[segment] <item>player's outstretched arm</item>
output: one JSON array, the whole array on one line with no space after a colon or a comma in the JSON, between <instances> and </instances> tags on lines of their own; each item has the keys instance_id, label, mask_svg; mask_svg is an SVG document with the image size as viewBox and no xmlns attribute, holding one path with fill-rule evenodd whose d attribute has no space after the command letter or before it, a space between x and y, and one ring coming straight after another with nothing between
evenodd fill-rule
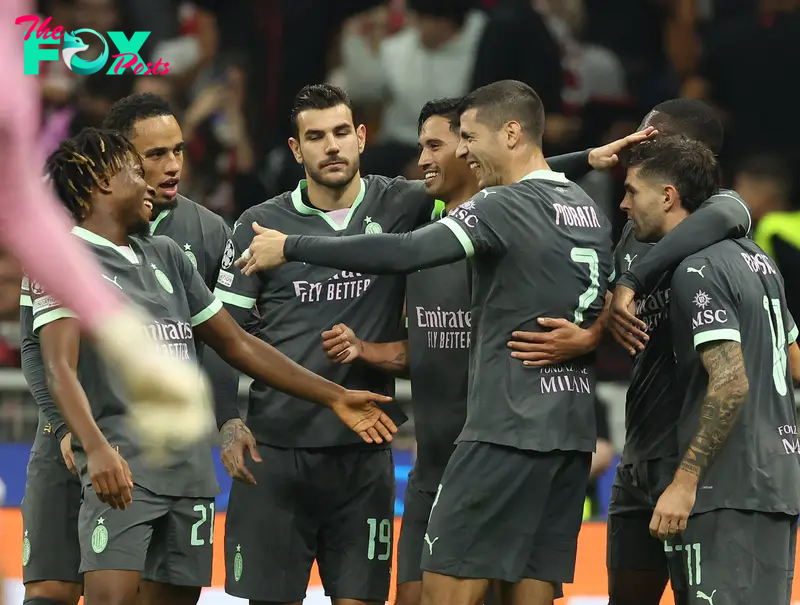
<instances>
[{"instance_id":1,"label":"player's outstretched arm","mask_svg":"<svg viewBox=\"0 0 800 605\"><path fill-rule=\"evenodd\" d=\"M245 275L251 275L255 272L280 265L288 261L297 261L344 270L374 274L404 274L427 268L448 264L466 258L465 248L451 230L440 221L410 233L398 234L369 234L344 237L290 236L254 224L253 228L257 235L237 263Z\"/></svg>"},{"instance_id":2,"label":"player's outstretched arm","mask_svg":"<svg viewBox=\"0 0 800 605\"><path fill-rule=\"evenodd\" d=\"M621 286L635 293L649 291L666 272L673 270L686 258L724 239L746 236L753 225L749 209L744 200L735 193L725 191L716 194L710 198L697 210L679 224L659 242L639 261L618 279L616 295L620 294ZM619 298L614 304L626 305L630 302L627 296Z\"/></svg>"},{"instance_id":3,"label":"player's outstretched arm","mask_svg":"<svg viewBox=\"0 0 800 605\"><path fill-rule=\"evenodd\" d=\"M402 374L408 367L408 340L383 343L376 343L364 341L357 337L353 330L344 324L336 324L332 329L322 332L322 346L330 360L335 363L346 364L359 360L387 373L394 374Z\"/></svg>"},{"instance_id":4,"label":"player's outstretched arm","mask_svg":"<svg viewBox=\"0 0 800 605\"><path fill-rule=\"evenodd\" d=\"M94 420L89 402L77 375L80 341L80 327L77 319L66 317L48 323L41 328L40 343L50 391L69 426L79 440L88 457L88 470L92 484L99 499L115 508L125 509L132 501L131 492L133 481L130 470L126 462L108 442Z\"/></svg>"},{"instance_id":5,"label":"player's outstretched arm","mask_svg":"<svg viewBox=\"0 0 800 605\"><path fill-rule=\"evenodd\" d=\"M292 396L329 407L342 421L368 443L390 441L397 428L390 418L375 403L389 403L392 398L364 391L350 391L305 369L268 344L244 331L223 308L195 327L195 335L218 352L229 364L246 374Z\"/></svg>"},{"instance_id":6,"label":"player's outstretched arm","mask_svg":"<svg viewBox=\"0 0 800 605\"><path fill-rule=\"evenodd\" d=\"M708 376L708 388L702 404L697 430L681 462L672 482L659 499L650 524L650 533L663 540L684 530L695 501L698 483L711 466L719 453L724 447L732 431L741 409L747 398L749 387L740 343L733 341L714 341L699 346L698 351Z\"/></svg>"}]
</instances>

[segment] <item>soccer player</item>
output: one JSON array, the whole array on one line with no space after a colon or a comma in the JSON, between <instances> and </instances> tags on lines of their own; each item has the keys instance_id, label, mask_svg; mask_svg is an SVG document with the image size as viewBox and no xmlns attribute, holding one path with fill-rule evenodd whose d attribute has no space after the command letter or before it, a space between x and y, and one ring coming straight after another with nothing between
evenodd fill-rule
<instances>
[{"instance_id":1,"label":"soccer player","mask_svg":"<svg viewBox=\"0 0 800 605\"><path fill-rule=\"evenodd\" d=\"M406 489L405 504L398 547L397 576L397 605L418 605L421 598L421 556L429 517L438 486L466 417L471 317L468 272L465 260L413 273L407 276L406 288L408 340L389 343L374 343L362 340L345 323L323 333L323 345L330 359L338 363L353 363L357 360L394 372L408 368L414 387L413 401L417 455ZM418 121L420 155L418 163L425 176L425 186L429 195L444 202L446 215L480 191L477 180L464 159L455 156L459 141L459 109L462 98L429 101L422 109ZM592 151L547 159L552 168L558 167L576 177L591 166L607 167L623 147L641 140L651 133L635 134Z\"/></svg>"},{"instance_id":2,"label":"soccer player","mask_svg":"<svg viewBox=\"0 0 800 605\"><path fill-rule=\"evenodd\" d=\"M678 443L681 458L673 479L657 501L649 530L665 542L673 585L689 605L711 602L728 605L763 603L786 605L790 603L800 502L800 465L796 431L796 406L787 362L788 344L797 339L797 328L786 308L782 279L770 259L748 238L721 241L683 260L671 279L670 315L679 383L687 388L678 424ZM659 241L716 189L719 171L713 152L686 137L664 137L634 148L626 181L630 192L621 206L632 219L636 238L643 241Z\"/></svg>"},{"instance_id":3,"label":"soccer player","mask_svg":"<svg viewBox=\"0 0 800 605\"><path fill-rule=\"evenodd\" d=\"M80 551L77 530L82 488L80 481L74 473L74 467L68 468L63 460L71 459L68 430L48 389L38 335L33 329L33 311L29 277L25 275L22 282L20 302L21 354L22 370L38 409L38 425L27 468L25 492L21 507L23 522L23 545L22 550L23 582L25 586L25 605L76 605L82 593L82 576L79 572L80 564ZM60 444L67 448L63 457Z\"/></svg>"},{"instance_id":4,"label":"soccer player","mask_svg":"<svg viewBox=\"0 0 800 605\"><path fill-rule=\"evenodd\" d=\"M131 141L143 159L146 182L156 190L149 233L168 236L181 246L187 257L211 290L215 287L231 231L221 217L178 193L183 168L185 145L180 125L167 101L152 93L141 93L125 97L113 104L104 122L104 128L118 131ZM220 359L213 349L205 348L199 343L198 355L209 377L215 402L231 402L235 405L238 400L238 373Z\"/></svg>"},{"instance_id":5,"label":"soccer player","mask_svg":"<svg viewBox=\"0 0 800 605\"><path fill-rule=\"evenodd\" d=\"M22 28L14 25L15 18L31 14L30 3L20 0L0 2L0 52L4 58L0 71L0 78L7 91L0 101L0 146L5 152L5 160L0 167L0 180L4 193L0 200L0 237L30 275L34 275L74 309L85 328L103 350L106 357L120 369L121 377L131 396L132 427L148 439L147 444L157 451L166 443L190 443L202 438L207 432L211 414L204 382L195 369L176 360L168 360L155 368L145 361L153 352L153 344L143 337L144 318L115 293L115 289L97 276L96 263L69 235L70 224L62 209L52 199L52 195L42 183L34 146L38 124L37 77L23 75Z\"/></svg>"},{"instance_id":6,"label":"soccer player","mask_svg":"<svg viewBox=\"0 0 800 605\"><path fill-rule=\"evenodd\" d=\"M266 229L247 249L259 266L276 267L289 260L374 272L409 272L472 257L472 341L467 419L434 500L423 552L423 604L474 604L485 596L490 580L503 580L506 599L538 605L552 602L555 584L572 581L586 486L595 442L593 361L587 357L543 370L528 368L507 357L507 336L517 329L536 330L536 316L567 317L587 327L599 316L611 264L609 223L585 193L559 173L551 172L540 150L545 113L536 92L520 82L503 81L480 88L467 96L460 117L461 142L458 150L476 174L481 191L438 222L406 235L369 235L344 238L288 236ZM290 270L294 262L279 269Z\"/></svg>"},{"instance_id":7,"label":"soccer player","mask_svg":"<svg viewBox=\"0 0 800 605\"><path fill-rule=\"evenodd\" d=\"M210 584L214 508L213 499L218 492L208 445L201 444L173 453L173 464L165 468L148 467L136 440L127 432L123 414L125 403L116 390L114 376L107 373L96 350L80 340L73 316L37 282L30 282L35 330L39 333L49 389L80 443L75 453L85 491L78 522L86 605L136 603L140 576L157 584L149 596L154 604L196 604L202 586ZM141 239L131 236L148 232L153 189L145 185L141 160L129 141L117 133L88 129L72 141L64 142L49 160L49 173L59 195L80 225L72 231L91 246L103 266L103 275L156 318L148 328L148 335L157 342L161 355L191 360L195 359L194 336L207 343L233 366L297 397L329 406L339 418L367 442L383 442L396 428L372 401L389 402L388 398L366 392L348 391L303 369L260 340L241 331L210 292L180 246L168 238L157 236Z\"/></svg>"}]
</instances>

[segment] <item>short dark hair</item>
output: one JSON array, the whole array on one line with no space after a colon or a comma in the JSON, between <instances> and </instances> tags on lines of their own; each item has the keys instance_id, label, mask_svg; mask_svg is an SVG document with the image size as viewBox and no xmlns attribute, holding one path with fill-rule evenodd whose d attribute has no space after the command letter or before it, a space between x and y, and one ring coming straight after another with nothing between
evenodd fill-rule
<instances>
[{"instance_id":1,"label":"short dark hair","mask_svg":"<svg viewBox=\"0 0 800 605\"><path fill-rule=\"evenodd\" d=\"M456 98L445 98L433 100L426 103L421 110L418 120L418 134L420 133L425 122L431 117L438 116L447 119L450 123L451 132L458 133L459 129L459 121L460 111L463 101L462 97Z\"/></svg>"},{"instance_id":2,"label":"short dark hair","mask_svg":"<svg viewBox=\"0 0 800 605\"><path fill-rule=\"evenodd\" d=\"M342 88L328 84L313 84L304 87L296 94L290 116L294 136L299 136L298 119L298 115L302 112L311 109L321 110L335 107L340 105L344 105L352 111L352 103L348 95Z\"/></svg>"},{"instance_id":3,"label":"short dark hair","mask_svg":"<svg viewBox=\"0 0 800 605\"><path fill-rule=\"evenodd\" d=\"M702 143L716 154L721 151L724 135L724 127L718 114L711 106L697 99L680 98L666 101L655 106L651 112L652 116L649 123L667 135L683 135Z\"/></svg>"},{"instance_id":4,"label":"short dark hair","mask_svg":"<svg viewBox=\"0 0 800 605\"><path fill-rule=\"evenodd\" d=\"M543 104L537 93L528 85L515 80L503 80L486 85L477 89L466 96L461 107L461 113L473 108L477 109L479 120L490 124L498 130L504 123L511 121L519 122L523 130L537 145L541 147L544 129L545 115Z\"/></svg>"},{"instance_id":5,"label":"short dark hair","mask_svg":"<svg viewBox=\"0 0 800 605\"><path fill-rule=\"evenodd\" d=\"M135 158L140 157L131 142L117 131L86 128L73 138L62 141L57 150L49 156L46 166L48 180L56 193L75 220L80 223L91 211L89 200L93 188L98 187L100 183L109 179L122 169L131 156Z\"/></svg>"},{"instance_id":6,"label":"short dark hair","mask_svg":"<svg viewBox=\"0 0 800 605\"><path fill-rule=\"evenodd\" d=\"M720 168L714 153L702 143L683 135L659 136L648 140L634 146L631 151L629 167L639 167L639 175L643 178L657 177L674 186L681 197L681 203L684 209L691 213L716 192L720 183Z\"/></svg>"},{"instance_id":7,"label":"short dark hair","mask_svg":"<svg viewBox=\"0 0 800 605\"><path fill-rule=\"evenodd\" d=\"M133 133L134 126L138 121L154 117L167 116L175 116L174 112L167 101L158 95L151 93L135 93L122 98L113 104L103 123L103 129L115 130L129 138Z\"/></svg>"}]
</instances>

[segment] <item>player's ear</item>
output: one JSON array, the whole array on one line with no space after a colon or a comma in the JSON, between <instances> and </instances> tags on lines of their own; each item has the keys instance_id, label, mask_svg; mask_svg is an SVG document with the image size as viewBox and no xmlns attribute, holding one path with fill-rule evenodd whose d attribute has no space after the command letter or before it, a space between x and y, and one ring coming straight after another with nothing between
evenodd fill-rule
<instances>
[{"instance_id":1,"label":"player's ear","mask_svg":"<svg viewBox=\"0 0 800 605\"><path fill-rule=\"evenodd\" d=\"M510 121L504 125L504 131L509 149L515 147L520 141L522 134L522 128L519 122L515 121Z\"/></svg>"},{"instance_id":2,"label":"player's ear","mask_svg":"<svg viewBox=\"0 0 800 605\"><path fill-rule=\"evenodd\" d=\"M664 211L668 212L680 205L679 196L677 191L674 186L670 185L664 185L664 199L663 203Z\"/></svg>"},{"instance_id":3,"label":"player's ear","mask_svg":"<svg viewBox=\"0 0 800 605\"><path fill-rule=\"evenodd\" d=\"M301 150L299 141L293 137L288 138L288 144L291 151L295 159L298 164L303 164L303 158Z\"/></svg>"},{"instance_id":4,"label":"player's ear","mask_svg":"<svg viewBox=\"0 0 800 605\"><path fill-rule=\"evenodd\" d=\"M104 195L109 195L113 192L111 184L110 179L106 178L102 178L98 180L97 185L98 190Z\"/></svg>"},{"instance_id":5,"label":"player's ear","mask_svg":"<svg viewBox=\"0 0 800 605\"><path fill-rule=\"evenodd\" d=\"M356 129L356 134L358 139L359 153L363 153L366 143L366 134L367 136L366 126L363 124L359 124Z\"/></svg>"}]
</instances>

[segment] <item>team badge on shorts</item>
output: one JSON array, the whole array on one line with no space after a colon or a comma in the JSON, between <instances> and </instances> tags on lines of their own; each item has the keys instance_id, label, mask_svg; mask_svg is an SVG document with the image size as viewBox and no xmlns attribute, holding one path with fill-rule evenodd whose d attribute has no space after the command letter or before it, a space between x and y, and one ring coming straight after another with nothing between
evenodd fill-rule
<instances>
[{"instance_id":1,"label":"team badge on shorts","mask_svg":"<svg viewBox=\"0 0 800 605\"><path fill-rule=\"evenodd\" d=\"M234 557L233 572L234 570L234 578L237 582L241 579L242 575L243 567L243 558L241 552L241 545L237 543L236 549L237 551Z\"/></svg>"},{"instance_id":2,"label":"team badge on shorts","mask_svg":"<svg viewBox=\"0 0 800 605\"><path fill-rule=\"evenodd\" d=\"M23 567L27 566L30 560L31 552L31 545L30 541L28 537L28 530L24 530L24 537L22 547L22 563Z\"/></svg>"},{"instance_id":3,"label":"team badge on shorts","mask_svg":"<svg viewBox=\"0 0 800 605\"><path fill-rule=\"evenodd\" d=\"M93 551L98 554L103 552L106 548L108 543L108 530L104 525L105 519L101 516L97 521L97 525L94 529L91 536L91 546Z\"/></svg>"},{"instance_id":4,"label":"team badge on shorts","mask_svg":"<svg viewBox=\"0 0 800 605\"><path fill-rule=\"evenodd\" d=\"M382 228L380 224L376 222L372 221L371 217L367 216L364 222L366 223L365 232L367 234L377 234L382 233Z\"/></svg>"},{"instance_id":5,"label":"team badge on shorts","mask_svg":"<svg viewBox=\"0 0 800 605\"><path fill-rule=\"evenodd\" d=\"M186 243L183 247L186 255L189 260L195 269L196 271L198 267L197 259L193 252L192 253L190 244Z\"/></svg>"},{"instance_id":6,"label":"team badge on shorts","mask_svg":"<svg viewBox=\"0 0 800 605\"><path fill-rule=\"evenodd\" d=\"M170 294L173 294L174 292L173 286L168 278L155 264L151 264L151 268L154 270L155 276L157 280L164 290Z\"/></svg>"}]
</instances>

